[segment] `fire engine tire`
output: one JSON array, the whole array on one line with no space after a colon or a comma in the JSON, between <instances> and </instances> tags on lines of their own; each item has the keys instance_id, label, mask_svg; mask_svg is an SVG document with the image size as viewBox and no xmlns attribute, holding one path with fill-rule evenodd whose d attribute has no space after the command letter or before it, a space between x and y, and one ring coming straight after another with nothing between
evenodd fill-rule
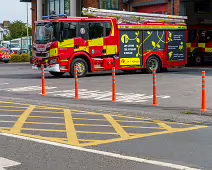
<instances>
[{"instance_id":1,"label":"fire engine tire","mask_svg":"<svg viewBox=\"0 0 212 170\"><path fill-rule=\"evenodd\" d=\"M156 56L150 56L147 61L146 66L146 72L148 73L152 73L153 68L156 69L156 72L160 72L161 70L161 64L160 59Z\"/></svg>"},{"instance_id":2,"label":"fire engine tire","mask_svg":"<svg viewBox=\"0 0 212 170\"><path fill-rule=\"evenodd\" d=\"M201 55L195 55L193 59L193 65L196 66L201 66L202 64L202 59Z\"/></svg>"},{"instance_id":3,"label":"fire engine tire","mask_svg":"<svg viewBox=\"0 0 212 170\"><path fill-rule=\"evenodd\" d=\"M59 77L63 75L65 73L63 72L52 72L50 71L49 73L54 76Z\"/></svg>"},{"instance_id":4,"label":"fire engine tire","mask_svg":"<svg viewBox=\"0 0 212 170\"><path fill-rule=\"evenodd\" d=\"M74 59L71 65L71 71L70 73L71 77L74 77L74 66L78 66L78 77L83 77L87 74L88 70L88 65L86 61L84 59L80 58L75 58L77 59Z\"/></svg>"}]
</instances>

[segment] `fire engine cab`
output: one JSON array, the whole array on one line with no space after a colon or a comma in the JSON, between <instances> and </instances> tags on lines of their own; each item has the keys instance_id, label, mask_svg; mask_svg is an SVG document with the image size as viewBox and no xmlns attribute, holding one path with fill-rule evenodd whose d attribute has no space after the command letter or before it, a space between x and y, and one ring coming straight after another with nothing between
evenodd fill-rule
<instances>
[{"instance_id":1,"label":"fire engine cab","mask_svg":"<svg viewBox=\"0 0 212 170\"><path fill-rule=\"evenodd\" d=\"M187 17L170 15L141 13L112 10L108 10L93 8L83 8L82 11L85 17L68 17L64 15L43 16L43 20L35 22L35 35L33 64L32 68L38 70L43 63L46 71L55 76L61 76L67 72L72 76L74 76L74 66L77 66L78 70L78 76L83 77L89 72L93 72L109 70L116 66L116 70L121 70L127 72L134 72L138 70L144 70L151 74L153 68L159 72L168 68L185 66L187 60L186 47L187 27L185 23Z\"/></svg>"}]
</instances>

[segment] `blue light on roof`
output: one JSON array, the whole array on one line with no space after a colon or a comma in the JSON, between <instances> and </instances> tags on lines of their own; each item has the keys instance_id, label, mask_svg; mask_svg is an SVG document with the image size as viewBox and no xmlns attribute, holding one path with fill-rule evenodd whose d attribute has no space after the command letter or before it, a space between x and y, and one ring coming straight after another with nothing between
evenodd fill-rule
<instances>
[{"instance_id":1,"label":"blue light on roof","mask_svg":"<svg viewBox=\"0 0 212 170\"><path fill-rule=\"evenodd\" d=\"M68 16L65 14L59 14L58 16L62 18L66 18Z\"/></svg>"},{"instance_id":2,"label":"blue light on roof","mask_svg":"<svg viewBox=\"0 0 212 170\"><path fill-rule=\"evenodd\" d=\"M50 16L42 16L42 18L43 20L48 19L50 19Z\"/></svg>"},{"instance_id":3,"label":"blue light on roof","mask_svg":"<svg viewBox=\"0 0 212 170\"><path fill-rule=\"evenodd\" d=\"M60 15L56 15L42 16L43 21L44 20L51 19L63 18L67 18L67 15L65 14L58 14Z\"/></svg>"}]
</instances>

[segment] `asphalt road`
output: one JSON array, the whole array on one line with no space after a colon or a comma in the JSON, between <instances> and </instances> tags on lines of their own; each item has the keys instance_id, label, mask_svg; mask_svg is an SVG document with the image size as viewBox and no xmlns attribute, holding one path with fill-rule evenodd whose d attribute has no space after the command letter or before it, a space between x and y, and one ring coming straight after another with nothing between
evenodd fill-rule
<instances>
[{"instance_id":1,"label":"asphalt road","mask_svg":"<svg viewBox=\"0 0 212 170\"><path fill-rule=\"evenodd\" d=\"M117 82L118 100L116 104L111 102L111 74L95 74L80 79L80 100L74 100L74 80L67 75L60 78L55 78L46 73L47 93L46 97L41 96L41 74L31 70L29 64L0 64L0 86L1 90L0 103L0 157L19 162L22 164L7 169L103 169L149 169L153 170L180 169L187 167L199 169L212 169L211 156L211 126L212 120L210 116L212 106L208 105L211 101L210 89L211 81L211 70L207 69L208 106L209 112L203 115L199 112L200 108L201 80L201 69L184 69L158 74L158 97L160 107L156 108L152 106L152 87L151 83L152 79L151 75L141 73L128 75L120 73L117 76ZM189 111L193 114L185 114L184 111ZM0 170L1 168L1 158L0 160Z\"/></svg>"}]
</instances>

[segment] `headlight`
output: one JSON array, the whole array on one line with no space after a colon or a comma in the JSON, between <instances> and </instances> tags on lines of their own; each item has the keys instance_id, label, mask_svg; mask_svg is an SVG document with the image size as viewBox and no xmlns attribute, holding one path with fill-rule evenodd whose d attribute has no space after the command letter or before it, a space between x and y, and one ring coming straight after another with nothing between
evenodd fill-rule
<instances>
[{"instance_id":1,"label":"headlight","mask_svg":"<svg viewBox=\"0 0 212 170\"><path fill-rule=\"evenodd\" d=\"M57 59L53 59L51 60L50 60L49 64L57 64L57 62L58 64Z\"/></svg>"}]
</instances>

